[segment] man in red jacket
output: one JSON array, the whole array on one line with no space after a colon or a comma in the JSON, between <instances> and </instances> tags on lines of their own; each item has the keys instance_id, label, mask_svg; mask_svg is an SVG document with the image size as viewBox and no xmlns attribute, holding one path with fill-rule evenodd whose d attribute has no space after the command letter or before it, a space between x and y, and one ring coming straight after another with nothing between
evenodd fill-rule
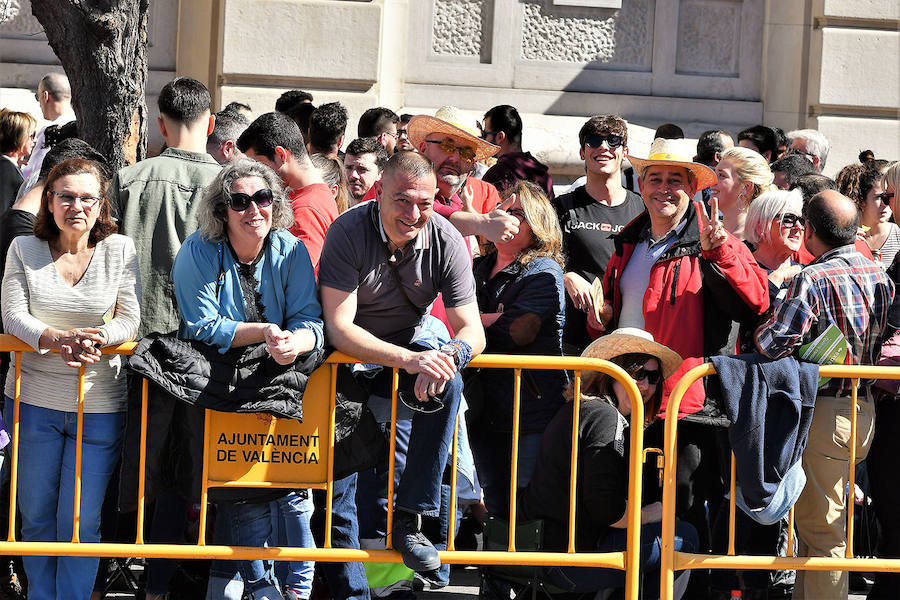
<instances>
[{"instance_id":1,"label":"man in red jacket","mask_svg":"<svg viewBox=\"0 0 900 600\"><path fill-rule=\"evenodd\" d=\"M717 203L713 202L711 219L701 204L692 202L693 195L717 181L712 169L690 161L691 154L681 140L655 139L647 159L628 157L639 177L640 192L646 209L615 237L615 249L604 275L603 285L606 301L600 324L591 317L592 335L622 327L636 327L650 332L657 341L684 356L684 363L665 383L661 413L665 413L672 388L685 373L711 355L736 353L739 323L754 323L768 308L767 274L758 266L747 247L724 229L718 218ZM713 407L708 405L702 380L689 387L679 407L678 464L678 516L696 526L703 547L708 541L705 501L710 501L710 518L723 494L718 469L714 424L724 424ZM646 443L661 437L661 426L647 431Z\"/></svg>"}]
</instances>

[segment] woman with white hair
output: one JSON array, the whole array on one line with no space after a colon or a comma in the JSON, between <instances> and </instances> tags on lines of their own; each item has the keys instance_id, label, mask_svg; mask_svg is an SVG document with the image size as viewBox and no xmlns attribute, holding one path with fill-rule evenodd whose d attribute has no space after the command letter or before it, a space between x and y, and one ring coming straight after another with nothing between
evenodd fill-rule
<instances>
[{"instance_id":1,"label":"woman with white hair","mask_svg":"<svg viewBox=\"0 0 900 600\"><path fill-rule=\"evenodd\" d=\"M745 223L747 211L752 202L763 193L775 189L773 183L774 177L765 159L758 152L738 146L725 151L715 169L717 180L716 184L710 187L711 198L718 198L718 208L722 213L722 221L725 228L739 240L745 239Z\"/></svg>"},{"instance_id":2,"label":"woman with white hair","mask_svg":"<svg viewBox=\"0 0 900 600\"><path fill-rule=\"evenodd\" d=\"M292 211L278 176L264 164L243 157L225 166L217 177L204 190L198 213L198 231L187 238L176 256L172 274L181 320L178 335L181 339L200 341L224 353L231 348L265 343L269 354L279 365L289 365L324 346L321 306L317 300L315 275L306 246L285 229L293 224ZM275 545L273 523L281 520L289 534L288 545L304 547L314 546L309 526L313 503L305 490L260 490L229 488L217 491L216 543L250 546ZM257 600L279 600L283 598L271 561L245 560L229 565L227 561L213 561L207 598L231 598L229 584L235 571L239 571L247 593ZM312 564L297 565L285 579L286 593L289 598L309 598L312 579Z\"/></svg>"},{"instance_id":3,"label":"woman with white hair","mask_svg":"<svg viewBox=\"0 0 900 600\"><path fill-rule=\"evenodd\" d=\"M800 265L792 258L803 244L805 224L802 195L798 190L786 191L776 190L764 193L758 197L748 209L745 222L745 240L755 248L753 255L759 265L769 273L770 299L773 305L783 297L792 279L800 270Z\"/></svg>"}]
</instances>

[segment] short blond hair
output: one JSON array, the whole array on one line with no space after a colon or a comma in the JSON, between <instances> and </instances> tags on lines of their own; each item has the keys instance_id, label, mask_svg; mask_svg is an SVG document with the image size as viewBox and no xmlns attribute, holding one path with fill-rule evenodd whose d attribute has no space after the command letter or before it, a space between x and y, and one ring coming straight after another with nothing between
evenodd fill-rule
<instances>
[{"instance_id":1,"label":"short blond hair","mask_svg":"<svg viewBox=\"0 0 900 600\"><path fill-rule=\"evenodd\" d=\"M777 189L773 184L774 176L767 161L758 152L739 146L735 146L722 153L720 161L727 161L735 167L738 180L742 183L753 183L753 191L746 201L748 205L763 193Z\"/></svg>"}]
</instances>

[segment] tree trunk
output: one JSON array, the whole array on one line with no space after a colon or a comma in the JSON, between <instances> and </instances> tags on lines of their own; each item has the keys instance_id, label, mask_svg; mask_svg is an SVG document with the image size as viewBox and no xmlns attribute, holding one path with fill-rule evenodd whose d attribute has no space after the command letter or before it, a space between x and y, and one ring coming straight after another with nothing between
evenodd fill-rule
<instances>
[{"instance_id":1,"label":"tree trunk","mask_svg":"<svg viewBox=\"0 0 900 600\"><path fill-rule=\"evenodd\" d=\"M147 31L149 0L32 0L32 12L44 28L49 44L59 58L71 85L73 106L78 122L79 136L107 157L113 170L145 158L146 152L147 111L145 100L145 88L148 75Z\"/></svg>"}]
</instances>

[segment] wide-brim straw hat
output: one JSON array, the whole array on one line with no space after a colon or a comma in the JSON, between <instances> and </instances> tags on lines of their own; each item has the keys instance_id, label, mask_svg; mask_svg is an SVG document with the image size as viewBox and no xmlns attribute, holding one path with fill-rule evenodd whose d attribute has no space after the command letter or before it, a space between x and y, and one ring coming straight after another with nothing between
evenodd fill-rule
<instances>
[{"instance_id":1,"label":"wide-brim straw hat","mask_svg":"<svg viewBox=\"0 0 900 600\"><path fill-rule=\"evenodd\" d=\"M651 145L649 156L645 159L627 155L628 160L638 174L642 176L645 169L650 166L673 166L685 168L693 173L696 184L696 192L713 185L717 182L717 178L713 170L706 166L692 161L683 140L676 140L660 138L656 138Z\"/></svg>"},{"instance_id":2,"label":"wide-brim straw hat","mask_svg":"<svg viewBox=\"0 0 900 600\"><path fill-rule=\"evenodd\" d=\"M410 121L408 127L408 133L410 141L417 150L427 136L433 134L439 134L452 135L471 143L476 150L475 162L480 162L496 154L501 148L488 142L480 137L476 129L463 112L454 106L445 106L438 109L434 116L424 115L416 115Z\"/></svg>"},{"instance_id":3,"label":"wide-brim straw hat","mask_svg":"<svg viewBox=\"0 0 900 600\"><path fill-rule=\"evenodd\" d=\"M642 329L625 327L618 329L593 341L584 351L581 356L587 358L596 358L607 360L620 355L632 353L646 354L654 357L659 360L664 379L670 377L681 365L683 361L681 356L666 346L656 342L650 333Z\"/></svg>"}]
</instances>

